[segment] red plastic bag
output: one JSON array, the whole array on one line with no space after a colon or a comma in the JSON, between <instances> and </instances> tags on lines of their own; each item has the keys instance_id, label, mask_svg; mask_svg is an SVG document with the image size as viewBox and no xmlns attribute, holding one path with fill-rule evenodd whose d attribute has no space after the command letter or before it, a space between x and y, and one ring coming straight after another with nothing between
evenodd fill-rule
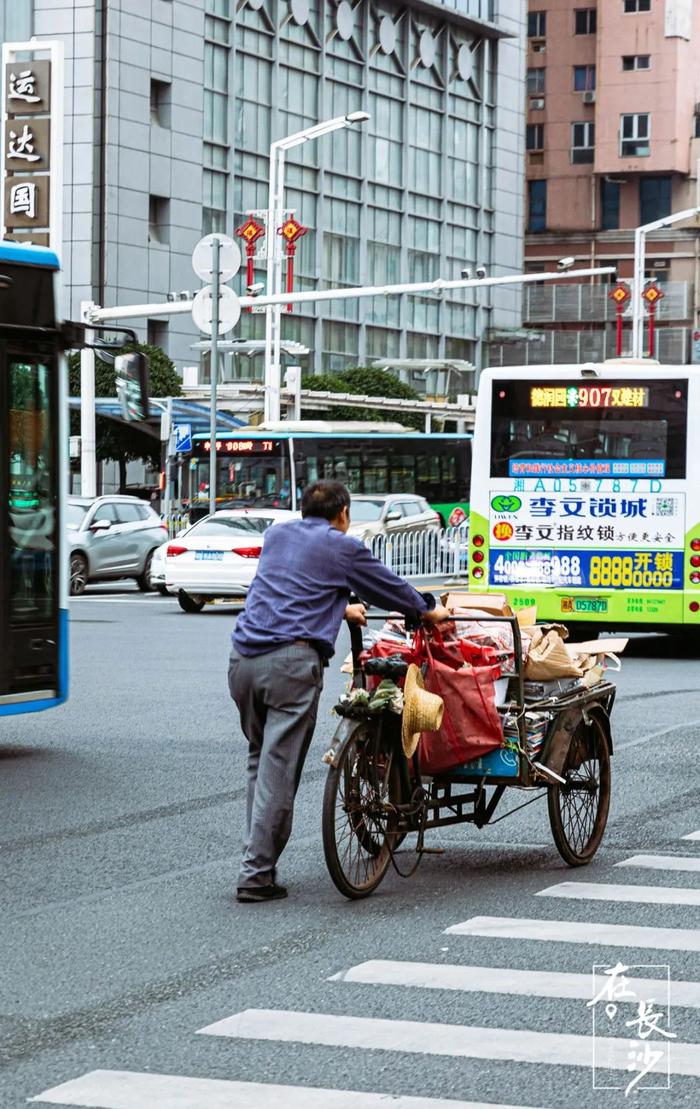
<instances>
[{"instance_id":1,"label":"red plastic bag","mask_svg":"<svg viewBox=\"0 0 700 1109\"><path fill-rule=\"evenodd\" d=\"M442 725L437 733L422 733L419 746L420 766L424 773L433 775L442 773L502 746L504 737L499 714L496 707L494 681L500 674L500 667L491 665L458 668L436 655L434 645L427 636L422 636L422 644L428 664L425 680L425 689L442 696L445 708Z\"/></svg>"}]
</instances>

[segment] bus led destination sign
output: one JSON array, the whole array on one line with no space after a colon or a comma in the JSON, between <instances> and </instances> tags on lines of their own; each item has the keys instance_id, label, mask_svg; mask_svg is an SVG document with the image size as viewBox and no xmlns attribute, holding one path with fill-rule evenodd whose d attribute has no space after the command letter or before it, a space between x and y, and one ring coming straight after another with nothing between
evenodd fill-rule
<instances>
[{"instance_id":1,"label":"bus led destination sign","mask_svg":"<svg viewBox=\"0 0 700 1109\"><path fill-rule=\"evenodd\" d=\"M271 453L275 450L273 441L259 440L241 440L217 440L216 447L217 453L223 452L237 454L264 453ZM205 452L210 452L212 443L208 440L204 442L204 448Z\"/></svg>"},{"instance_id":2,"label":"bus led destination sign","mask_svg":"<svg viewBox=\"0 0 700 1109\"><path fill-rule=\"evenodd\" d=\"M612 408L641 409L649 407L649 389L646 387L597 384L593 385L548 386L533 386L530 390L530 404L532 408L543 409L593 409Z\"/></svg>"}]
</instances>

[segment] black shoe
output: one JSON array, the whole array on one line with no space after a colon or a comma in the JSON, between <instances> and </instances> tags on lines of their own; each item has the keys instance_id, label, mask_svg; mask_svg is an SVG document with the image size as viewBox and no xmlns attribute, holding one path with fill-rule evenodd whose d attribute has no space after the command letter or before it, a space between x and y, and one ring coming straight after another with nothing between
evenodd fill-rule
<instances>
[{"instance_id":1,"label":"black shoe","mask_svg":"<svg viewBox=\"0 0 700 1109\"><path fill-rule=\"evenodd\" d=\"M287 898L288 894L287 888L276 884L272 883L264 886L245 888L247 887L238 888L236 897L239 902L260 902Z\"/></svg>"}]
</instances>

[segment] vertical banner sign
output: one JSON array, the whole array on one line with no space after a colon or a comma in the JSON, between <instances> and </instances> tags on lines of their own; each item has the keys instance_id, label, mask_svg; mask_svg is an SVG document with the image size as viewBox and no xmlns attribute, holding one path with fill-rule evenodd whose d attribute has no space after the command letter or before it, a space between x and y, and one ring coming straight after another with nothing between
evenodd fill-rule
<instances>
[{"instance_id":1,"label":"vertical banner sign","mask_svg":"<svg viewBox=\"0 0 700 1109\"><path fill-rule=\"evenodd\" d=\"M60 254L62 226L63 104L63 43L33 41L29 43L5 43L2 49L3 114L2 127L3 239L49 246Z\"/></svg>"}]
</instances>

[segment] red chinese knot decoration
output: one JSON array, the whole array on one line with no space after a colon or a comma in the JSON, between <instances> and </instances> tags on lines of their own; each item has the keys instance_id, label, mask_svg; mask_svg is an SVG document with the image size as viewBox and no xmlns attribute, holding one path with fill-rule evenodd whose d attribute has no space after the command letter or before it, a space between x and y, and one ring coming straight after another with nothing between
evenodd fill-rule
<instances>
[{"instance_id":1,"label":"red chinese knot decoration","mask_svg":"<svg viewBox=\"0 0 700 1109\"><path fill-rule=\"evenodd\" d=\"M250 215L247 220L241 225L235 229L235 234L243 239L245 243L247 266L247 286L253 285L254 271L254 267L253 263L255 251L255 244L259 238L265 234L265 228L260 224Z\"/></svg>"},{"instance_id":2,"label":"red chinese knot decoration","mask_svg":"<svg viewBox=\"0 0 700 1109\"><path fill-rule=\"evenodd\" d=\"M291 215L276 232L281 235L287 244L287 286L286 291L290 294L293 290L294 258L298 240L306 234L309 229L301 224ZM287 304L287 311L291 312L293 308L292 304Z\"/></svg>"}]
</instances>

